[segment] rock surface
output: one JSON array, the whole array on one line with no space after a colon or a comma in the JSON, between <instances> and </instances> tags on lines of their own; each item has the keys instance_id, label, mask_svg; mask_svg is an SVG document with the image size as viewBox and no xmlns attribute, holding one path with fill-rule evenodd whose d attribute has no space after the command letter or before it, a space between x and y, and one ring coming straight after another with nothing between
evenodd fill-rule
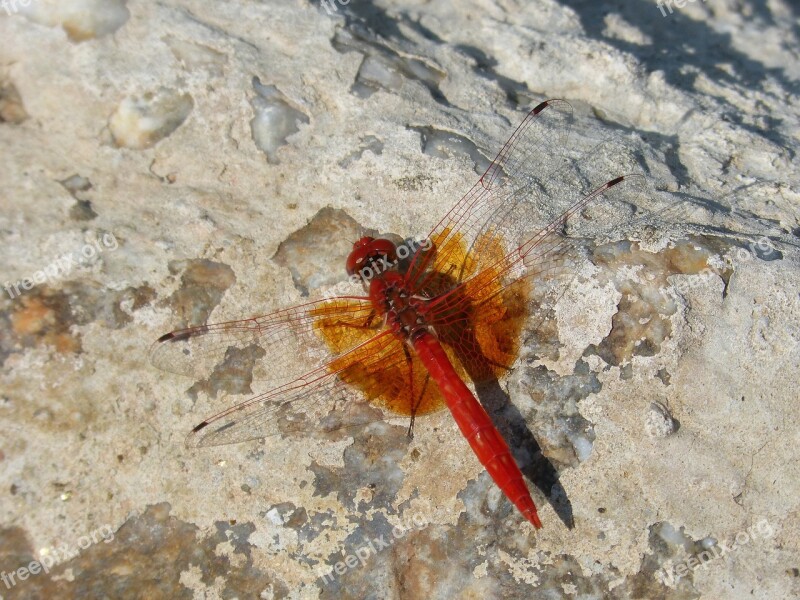
<instances>
[{"instance_id":1,"label":"rock surface","mask_svg":"<svg viewBox=\"0 0 800 600\"><path fill-rule=\"evenodd\" d=\"M800 355L800 180L796 157L800 146L800 8L789 0L692 2L541 0L252 2L82 0L15 2L0 7L0 188L2 249L0 444L0 595L6 598L749 598L800 597L800 478L797 397ZM576 110L568 156L578 156L611 136L631 147L649 181L645 195L675 208L652 237L603 241L525 342L521 358L486 402L528 476L545 527L536 534L493 485L445 412L419 419L410 441L404 425L378 421L360 429L202 449L185 449L182 439L203 417L263 389L246 377L233 385L181 379L147 365L148 346L163 333L189 324L246 317L322 296L345 281L346 242L365 232L422 237L485 169L525 111L546 97L566 98Z\"/></svg>"}]
</instances>

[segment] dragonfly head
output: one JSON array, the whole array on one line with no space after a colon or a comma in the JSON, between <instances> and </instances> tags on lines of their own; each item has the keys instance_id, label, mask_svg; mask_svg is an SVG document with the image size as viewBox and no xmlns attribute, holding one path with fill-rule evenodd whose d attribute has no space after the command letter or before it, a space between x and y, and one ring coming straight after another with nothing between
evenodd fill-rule
<instances>
[{"instance_id":1,"label":"dragonfly head","mask_svg":"<svg viewBox=\"0 0 800 600\"><path fill-rule=\"evenodd\" d=\"M351 276L357 275L362 279L368 279L394 265L397 259L395 243L385 239L377 239L366 236L356 241L346 263L347 274ZM367 267L373 274L367 277Z\"/></svg>"}]
</instances>

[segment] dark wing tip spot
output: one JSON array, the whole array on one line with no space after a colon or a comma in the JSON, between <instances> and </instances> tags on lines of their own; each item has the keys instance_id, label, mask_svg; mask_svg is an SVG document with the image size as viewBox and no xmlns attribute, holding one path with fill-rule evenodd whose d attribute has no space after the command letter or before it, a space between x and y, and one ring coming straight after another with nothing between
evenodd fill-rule
<instances>
[{"instance_id":1,"label":"dark wing tip spot","mask_svg":"<svg viewBox=\"0 0 800 600\"><path fill-rule=\"evenodd\" d=\"M536 115L540 113L546 107L549 105L549 101L544 101L538 105L533 109L532 114Z\"/></svg>"},{"instance_id":2,"label":"dark wing tip spot","mask_svg":"<svg viewBox=\"0 0 800 600\"><path fill-rule=\"evenodd\" d=\"M165 342L172 341L170 342L184 341L195 335L195 331L185 330L183 331L176 331L168 333L160 337L156 342Z\"/></svg>"},{"instance_id":3,"label":"dark wing tip spot","mask_svg":"<svg viewBox=\"0 0 800 600\"><path fill-rule=\"evenodd\" d=\"M614 179L613 179L607 183L607 188L609 188L622 182L625 178L624 176L620 176Z\"/></svg>"},{"instance_id":4,"label":"dark wing tip spot","mask_svg":"<svg viewBox=\"0 0 800 600\"><path fill-rule=\"evenodd\" d=\"M192 429L192 433L196 433L204 428L209 425L209 421L203 421Z\"/></svg>"}]
</instances>

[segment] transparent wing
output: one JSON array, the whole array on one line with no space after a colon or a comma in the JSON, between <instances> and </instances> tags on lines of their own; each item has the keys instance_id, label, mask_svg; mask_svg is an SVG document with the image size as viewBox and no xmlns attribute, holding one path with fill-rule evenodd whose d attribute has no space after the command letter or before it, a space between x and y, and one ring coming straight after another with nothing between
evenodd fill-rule
<instances>
[{"instance_id":1,"label":"transparent wing","mask_svg":"<svg viewBox=\"0 0 800 600\"><path fill-rule=\"evenodd\" d=\"M288 382L330 360L331 352L319 330L320 323L324 322L329 329L338 331L338 351L342 353L375 335L383 325L379 319L375 319L371 304L367 298L345 297L321 300L247 319L199 326L175 331L162 336L151 347L149 356L152 364L162 370L199 379L266 380L275 384Z\"/></svg>"},{"instance_id":2,"label":"transparent wing","mask_svg":"<svg viewBox=\"0 0 800 600\"><path fill-rule=\"evenodd\" d=\"M519 201L527 195L535 194L538 185L562 165L563 152L566 147L572 120L572 107L564 100L549 100L532 109L511 136L480 180L459 201L431 231L428 238L434 245L431 251L418 251L412 260L407 275L408 282L415 288L427 287L423 280L432 273L446 273L454 283L458 283L501 257L480 252L476 244L492 222L510 218L510 199Z\"/></svg>"},{"instance_id":3,"label":"transparent wing","mask_svg":"<svg viewBox=\"0 0 800 600\"><path fill-rule=\"evenodd\" d=\"M587 258L586 245L597 241L600 236L612 236L622 232L620 226L632 224L633 203L641 194L646 179L639 174L614 178L586 194L579 191L573 192L569 208L511 252L503 255L504 239L489 228L475 243L482 253L497 257L493 263L461 283L454 282L444 273L426 279L435 289L449 289L441 294L433 294L426 306L426 318L434 327L443 343L451 348L472 379L477 382L498 377L513 364L518 352L522 329L526 319L540 320L549 308L543 301L545 297L558 297L572 278L579 272L578 263ZM469 255L462 261L468 265Z\"/></svg>"},{"instance_id":4,"label":"transparent wing","mask_svg":"<svg viewBox=\"0 0 800 600\"><path fill-rule=\"evenodd\" d=\"M432 250L417 253L406 277L413 289L424 290L430 295L443 295L479 274L484 281L497 277L516 279L527 274L563 272L570 252L585 241L619 232L647 216L652 219L662 209L656 200L642 194L645 184L640 160L627 144L612 140L598 145L577 160L568 160L563 157L572 117L570 105L562 100L547 100L531 111L511 136L482 178L431 232Z\"/></svg>"},{"instance_id":5,"label":"transparent wing","mask_svg":"<svg viewBox=\"0 0 800 600\"><path fill-rule=\"evenodd\" d=\"M404 350L404 344L389 331L385 330L342 355L297 379L253 397L198 424L188 436L186 442L189 447L229 444L281 434L315 433L362 425L379 420L389 420L395 415L425 414L442 408L442 398L417 359Z\"/></svg>"},{"instance_id":6,"label":"transparent wing","mask_svg":"<svg viewBox=\"0 0 800 600\"><path fill-rule=\"evenodd\" d=\"M635 174L618 176L584 194L579 188L563 194L569 201L569 207L519 246L468 280L466 286L471 297L484 298L521 278L533 278L539 287L546 285L555 286L565 283L577 273L576 264L581 258L583 248L602 239L621 235L646 215L651 218L655 218L654 212L642 210L640 199L647 183L643 175ZM495 223L479 241L477 245L486 246L491 242L498 245L504 237L499 223ZM525 206L525 213L531 208Z\"/></svg>"}]
</instances>

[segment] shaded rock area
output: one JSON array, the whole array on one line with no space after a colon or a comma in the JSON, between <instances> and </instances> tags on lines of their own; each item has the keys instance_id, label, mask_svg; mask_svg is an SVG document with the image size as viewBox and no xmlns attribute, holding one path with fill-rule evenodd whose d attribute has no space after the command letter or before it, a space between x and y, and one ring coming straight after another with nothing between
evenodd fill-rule
<instances>
[{"instance_id":1,"label":"shaded rock area","mask_svg":"<svg viewBox=\"0 0 800 600\"><path fill-rule=\"evenodd\" d=\"M76 200L76 204L71 208L70 213L71 218L78 221L90 221L98 216L92 208L90 200L83 197L85 192L88 192L92 187L91 183L88 179L76 174L60 182L64 187Z\"/></svg>"},{"instance_id":2,"label":"shaded rock area","mask_svg":"<svg viewBox=\"0 0 800 600\"><path fill-rule=\"evenodd\" d=\"M315 214L308 224L291 234L281 243L272 259L275 263L289 270L294 284L302 296L309 296L309 290L333 285L342 281L346 275L341 267L342 263L341 258L349 253L356 241L366 235L377 235L376 231L366 231L344 211L325 207Z\"/></svg>"},{"instance_id":3,"label":"shaded rock area","mask_svg":"<svg viewBox=\"0 0 800 600\"><path fill-rule=\"evenodd\" d=\"M420 135L422 153L439 158L448 158L452 156L467 155L474 161L476 174L482 175L490 165L491 159L486 158L470 140L454 133L438 130L432 127L413 127Z\"/></svg>"},{"instance_id":4,"label":"shaded rock area","mask_svg":"<svg viewBox=\"0 0 800 600\"><path fill-rule=\"evenodd\" d=\"M438 85L447 74L429 59L402 54L395 49L392 43L375 36L374 32L359 25L350 28L340 29L332 41L334 48L343 53L354 51L364 56L351 89L352 93L362 98L369 98L372 94L381 89L391 92L400 92L406 81L416 82L427 88L435 101L448 104Z\"/></svg>"},{"instance_id":5,"label":"shaded rock area","mask_svg":"<svg viewBox=\"0 0 800 600\"><path fill-rule=\"evenodd\" d=\"M23 122L27 117L22 101L17 90L12 83L4 82L0 79L0 122L4 123L15 124Z\"/></svg>"},{"instance_id":6,"label":"shaded rock area","mask_svg":"<svg viewBox=\"0 0 800 600\"><path fill-rule=\"evenodd\" d=\"M800 65L800 9L790 0L683 2L548 0L401 1L367 0L234 1L11 0L0 8L0 265L0 595L4 598L370 598L786 599L800 597L800 462L798 455L800 364ZM384 235L398 243L422 239L475 183L528 110L546 98L565 98L574 109L572 128L544 138L499 179L529 182L545 198L531 200L546 226L571 196L594 182L593 160L612 160L615 175L644 174L640 192L579 210L559 231L573 238L579 259L559 278L553 269L534 280L520 354L505 376L475 387L525 476L545 527L535 533L482 469L447 411L409 419L380 419L379 410L334 387L322 402L337 402L329 418L307 405L303 435L289 418L269 437L231 445L187 449L184 439L204 419L250 398L255 422L266 393L302 364L324 365L308 308L273 320L252 318L337 295L364 296L363 286L348 280L344 261L360 236ZM189 352L177 343L163 354L160 372L147 359L155 339L177 328L237 320L232 337ZM375 326L366 311L344 325L357 330ZM568 171L572 188L550 186L551 177ZM515 235L532 235L528 221L506 224ZM361 426L343 427L352 411Z\"/></svg>"},{"instance_id":7,"label":"shaded rock area","mask_svg":"<svg viewBox=\"0 0 800 600\"><path fill-rule=\"evenodd\" d=\"M4 591L4 597L41 600L58 597L80 598L103 597L126 598L194 598L196 588L223 597L257 597L265 589L284 595L289 591L253 565L252 545L247 541L254 528L252 524L238 524L234 521L217 522L211 531L203 533L195 526L170 516L170 507L167 503L146 507L142 514L131 517L116 530L102 528L93 535L81 536L76 547L63 546L49 553L55 563L49 565L46 559L39 560L36 553L20 529L7 529L2 531L0 554L5 561L29 566L39 563L42 569L32 568L29 577ZM227 576L233 571L239 573L233 580Z\"/></svg>"},{"instance_id":8,"label":"shaded rock area","mask_svg":"<svg viewBox=\"0 0 800 600\"><path fill-rule=\"evenodd\" d=\"M174 276L180 274L180 285L164 303L180 320L179 325L184 327L206 323L212 311L217 307L225 292L236 282L236 277L231 267L225 264L203 259L174 260L168 265L170 273Z\"/></svg>"}]
</instances>

